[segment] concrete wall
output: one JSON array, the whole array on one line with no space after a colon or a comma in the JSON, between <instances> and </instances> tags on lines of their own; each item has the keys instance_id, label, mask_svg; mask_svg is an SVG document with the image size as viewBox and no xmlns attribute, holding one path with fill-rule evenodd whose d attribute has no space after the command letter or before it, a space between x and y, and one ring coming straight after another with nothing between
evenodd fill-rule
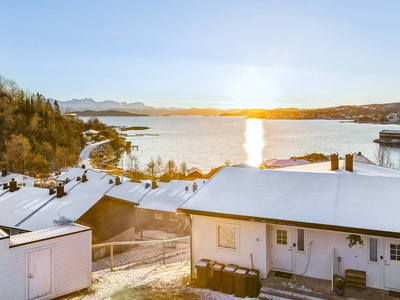
<instances>
[{"instance_id":1,"label":"concrete wall","mask_svg":"<svg viewBox=\"0 0 400 300\"><path fill-rule=\"evenodd\" d=\"M27 283L28 277L27 256L29 251L51 247L54 249L53 254L53 280L54 284L53 293L47 297L40 299L49 299L67 294L82 289L89 287L91 284L91 240L92 236L91 231L86 231L65 236L15 247L9 249L9 239L4 239L0 240L0 299L16 300L23 299L27 299Z\"/></svg>"},{"instance_id":2,"label":"concrete wall","mask_svg":"<svg viewBox=\"0 0 400 300\"><path fill-rule=\"evenodd\" d=\"M261 223L234 220L219 218L214 218L195 215L192 215L192 245L193 277L197 276L195 266L200 259L209 259L224 264L235 264L241 267L251 268L251 261L250 254L253 255L254 268L260 270L260 277L265 279L267 275L266 248L267 243L266 238L266 225ZM217 224L237 225L239 229L239 250L221 249L217 247Z\"/></svg>"}]
</instances>

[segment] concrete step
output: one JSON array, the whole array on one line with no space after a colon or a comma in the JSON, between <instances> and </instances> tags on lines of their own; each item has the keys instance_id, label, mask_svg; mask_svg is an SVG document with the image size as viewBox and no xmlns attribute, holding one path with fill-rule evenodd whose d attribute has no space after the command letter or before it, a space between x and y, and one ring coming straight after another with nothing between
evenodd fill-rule
<instances>
[{"instance_id":1,"label":"concrete step","mask_svg":"<svg viewBox=\"0 0 400 300\"><path fill-rule=\"evenodd\" d=\"M311 293L308 292L287 290L279 289L268 287L261 287L261 292L259 296L259 299L276 300L286 299L297 300L326 300L329 298L322 298L315 296Z\"/></svg>"}]
</instances>

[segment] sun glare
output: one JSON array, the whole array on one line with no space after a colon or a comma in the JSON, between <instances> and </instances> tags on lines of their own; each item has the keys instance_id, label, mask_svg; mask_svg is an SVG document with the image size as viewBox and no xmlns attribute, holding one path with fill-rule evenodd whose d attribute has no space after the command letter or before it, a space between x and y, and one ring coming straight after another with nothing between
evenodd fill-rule
<instances>
[{"instance_id":1,"label":"sun glare","mask_svg":"<svg viewBox=\"0 0 400 300\"><path fill-rule=\"evenodd\" d=\"M251 166L258 167L262 161L262 152L264 145L264 134L262 124L262 120L258 119L247 119L245 135L246 141L244 146L246 151L248 155L247 164Z\"/></svg>"}]
</instances>

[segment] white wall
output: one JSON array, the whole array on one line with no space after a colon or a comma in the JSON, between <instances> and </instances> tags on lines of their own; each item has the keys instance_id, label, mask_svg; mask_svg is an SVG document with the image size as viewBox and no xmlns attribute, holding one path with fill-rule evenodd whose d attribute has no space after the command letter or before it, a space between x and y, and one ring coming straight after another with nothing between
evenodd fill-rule
<instances>
[{"instance_id":1,"label":"white wall","mask_svg":"<svg viewBox=\"0 0 400 300\"><path fill-rule=\"evenodd\" d=\"M254 268L260 270L260 277L265 279L267 275L266 248L267 243L266 238L266 225L261 223L220 218L216 218L194 215L192 215L192 247L193 274L195 278L197 274L195 266L200 259L209 259L224 264L235 264L241 267L251 268L251 261L250 254L253 255ZM239 225L239 239L240 245L238 251L217 248L217 224Z\"/></svg>"},{"instance_id":2,"label":"white wall","mask_svg":"<svg viewBox=\"0 0 400 300\"><path fill-rule=\"evenodd\" d=\"M32 250L54 246L54 251L53 255L54 261L54 291L49 297L44 299L48 299L67 294L82 289L89 287L91 284L91 241L92 235L91 231L86 231L65 236L10 248L8 248L9 239L0 240L0 299L16 300L23 299L27 299L27 281L28 273L26 263L27 252Z\"/></svg>"},{"instance_id":3,"label":"white wall","mask_svg":"<svg viewBox=\"0 0 400 300\"><path fill-rule=\"evenodd\" d=\"M302 274L306 268L310 246L310 242L313 241L311 248L311 252L309 265L307 271L304 275L305 276L332 280L331 276L333 247L335 248L334 269L334 274L338 274L338 262L337 257L341 257L340 268L340 275L344 277L346 269L352 269L365 271L367 276L367 286L377 288L383 288L383 284L381 281L380 275L383 269L383 260L379 259L379 255L384 255L380 247L378 251L378 263L374 263L368 262L369 254L368 250L369 236L360 235L365 245L362 246L358 244L350 249L349 242L346 238L349 234L345 233L329 231L306 229L306 240L307 244L305 253L295 251L295 265L294 274ZM383 239L378 239L379 247L383 246Z\"/></svg>"}]
</instances>

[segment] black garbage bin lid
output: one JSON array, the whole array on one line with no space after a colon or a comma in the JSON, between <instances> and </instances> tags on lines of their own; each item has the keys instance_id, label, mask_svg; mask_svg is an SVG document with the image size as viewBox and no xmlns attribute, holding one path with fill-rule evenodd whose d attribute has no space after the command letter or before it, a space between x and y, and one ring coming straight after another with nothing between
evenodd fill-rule
<instances>
[{"instance_id":1,"label":"black garbage bin lid","mask_svg":"<svg viewBox=\"0 0 400 300\"><path fill-rule=\"evenodd\" d=\"M238 267L239 266L232 264L230 264L226 266L225 267L222 271L225 272L229 272L233 273Z\"/></svg>"},{"instance_id":2,"label":"black garbage bin lid","mask_svg":"<svg viewBox=\"0 0 400 300\"><path fill-rule=\"evenodd\" d=\"M212 260L205 259L201 259L196 265L195 267L198 268L206 268L209 264L211 261Z\"/></svg>"},{"instance_id":3,"label":"black garbage bin lid","mask_svg":"<svg viewBox=\"0 0 400 300\"><path fill-rule=\"evenodd\" d=\"M253 269L252 269L248 272L247 276L254 277L258 277L259 275L259 270Z\"/></svg>"},{"instance_id":4,"label":"black garbage bin lid","mask_svg":"<svg viewBox=\"0 0 400 300\"><path fill-rule=\"evenodd\" d=\"M225 265L217 263L212 266L212 270L221 271L225 266Z\"/></svg>"},{"instance_id":5,"label":"black garbage bin lid","mask_svg":"<svg viewBox=\"0 0 400 300\"><path fill-rule=\"evenodd\" d=\"M246 275L248 273L249 269L245 268L238 268L237 270L236 268L235 274L240 275Z\"/></svg>"}]
</instances>

